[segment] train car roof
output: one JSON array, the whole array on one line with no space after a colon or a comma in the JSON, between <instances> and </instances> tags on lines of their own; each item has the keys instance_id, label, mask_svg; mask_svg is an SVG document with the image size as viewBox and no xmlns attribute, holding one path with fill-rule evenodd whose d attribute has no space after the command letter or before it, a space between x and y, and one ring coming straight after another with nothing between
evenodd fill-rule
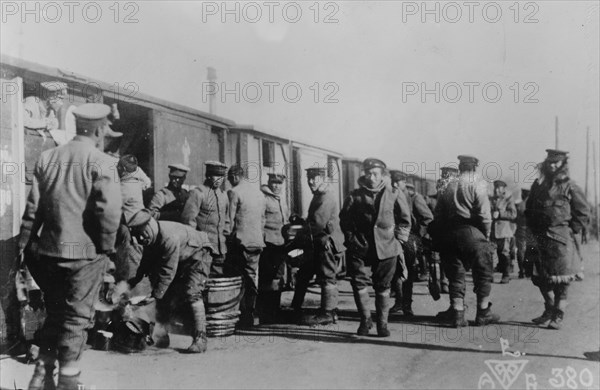
<instances>
[{"instance_id":1,"label":"train car roof","mask_svg":"<svg viewBox=\"0 0 600 390\"><path fill-rule=\"evenodd\" d=\"M195 117L199 117L212 125L223 127L230 127L235 126L235 122L231 120L211 114L186 106L145 94L137 91L134 96L129 96L129 91L123 89L121 85L118 85L118 91L115 91L115 85L99 80L88 77L72 71L40 64L4 54L0 55L0 64L4 67L19 69L23 72L15 72L17 76L26 77L30 74L35 74L44 75L60 81L71 82L98 86L101 90L119 94L121 96L127 96L127 102L146 106L150 108L161 109L187 114Z\"/></svg>"}]
</instances>

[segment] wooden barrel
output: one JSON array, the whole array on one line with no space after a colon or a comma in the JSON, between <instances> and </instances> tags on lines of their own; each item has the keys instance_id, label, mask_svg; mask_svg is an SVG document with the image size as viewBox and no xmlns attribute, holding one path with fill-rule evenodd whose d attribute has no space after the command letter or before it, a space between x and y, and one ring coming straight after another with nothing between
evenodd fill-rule
<instances>
[{"instance_id":1,"label":"wooden barrel","mask_svg":"<svg viewBox=\"0 0 600 390\"><path fill-rule=\"evenodd\" d=\"M207 320L207 337L229 336L235 331L235 326L239 319L240 312L239 309L240 301L243 294L242 277L231 277L229 278L214 278L207 281L205 301Z\"/></svg>"}]
</instances>

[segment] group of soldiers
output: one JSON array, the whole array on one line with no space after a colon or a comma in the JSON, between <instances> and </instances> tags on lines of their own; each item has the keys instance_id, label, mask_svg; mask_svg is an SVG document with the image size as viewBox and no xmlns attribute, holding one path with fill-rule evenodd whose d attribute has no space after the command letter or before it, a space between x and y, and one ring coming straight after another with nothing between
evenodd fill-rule
<instances>
[{"instance_id":1,"label":"group of soldiers","mask_svg":"<svg viewBox=\"0 0 600 390\"><path fill-rule=\"evenodd\" d=\"M25 256L28 267L44 294L47 316L42 330L40 352L29 389L77 389L80 372L78 363L85 345L87 329L94 316L94 307L105 272L113 260L120 278L133 288L147 275L152 289L143 302L157 306L153 337L156 347L169 347L168 326L174 301L185 301L193 315L192 342L187 352L200 353L207 350L206 319L203 296L209 278L242 276L244 286L238 328L245 329L261 324L281 321L280 308L289 242L282 232L291 218L284 196L285 174L270 173L267 184L257 188L245 178L244 165L227 166L221 162L206 161L204 183L188 191L183 187L189 167L178 164L170 165L169 184L157 192L145 208L142 192L151 185L132 154L116 158L103 153L105 137L110 134L108 105L87 103L75 108L76 136L63 145L44 151L36 162L19 241L19 252L35 251L37 256ZM476 326L500 321L492 311L490 299L495 246L505 278L511 257L506 224L522 218L525 230L516 234L525 240L517 245L519 256L530 260L532 281L541 290L546 310L532 321L559 329L564 315L568 286L576 275L577 237L587 222L589 211L584 195L568 176L568 154L550 149L523 208L516 209L502 182L496 182L493 199L488 198L487 183L477 174L478 158L461 154L457 169L443 168L436 195L426 200L402 172L391 170L378 158L365 159L358 187L349 194L340 209L325 167L306 169L307 182L313 195L304 224L297 237L305 257L296 275L294 296L292 300L293 318L305 325L330 324L337 320L339 266L344 256L360 320L357 335L367 336L375 324L378 337L389 337L388 320L390 309L412 317L412 291L414 282L428 269L422 262L439 258L446 281L441 287L449 292L450 307L437 317L455 328L465 326L466 271L472 270L477 300ZM304 315L302 308L307 290L314 276L321 288L321 305L316 314ZM375 320L371 316L370 284L375 291ZM58 386L52 377L57 362L59 366ZM116 161L119 180L111 175ZM224 192L226 177L231 189ZM397 298L394 306L391 301L392 292Z\"/></svg>"}]
</instances>

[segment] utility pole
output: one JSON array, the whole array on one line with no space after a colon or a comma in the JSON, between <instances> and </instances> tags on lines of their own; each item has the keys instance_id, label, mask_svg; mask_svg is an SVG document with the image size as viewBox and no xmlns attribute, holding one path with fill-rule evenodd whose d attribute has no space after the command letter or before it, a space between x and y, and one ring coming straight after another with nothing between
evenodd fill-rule
<instances>
[{"instance_id":1,"label":"utility pole","mask_svg":"<svg viewBox=\"0 0 600 390\"><path fill-rule=\"evenodd\" d=\"M585 181L585 195L586 201L588 198L588 188L589 168L589 139L590 137L589 126L587 127L586 140L586 160Z\"/></svg>"},{"instance_id":2,"label":"utility pole","mask_svg":"<svg viewBox=\"0 0 600 390\"><path fill-rule=\"evenodd\" d=\"M594 140L593 145L593 164L594 186L594 192L595 190L594 201L593 210L594 216L596 220L594 221L596 224L596 237L598 240L598 236L599 232L598 231L600 227L598 223L598 189L597 180L596 157L596 143Z\"/></svg>"},{"instance_id":3,"label":"utility pole","mask_svg":"<svg viewBox=\"0 0 600 390\"><path fill-rule=\"evenodd\" d=\"M559 147L559 133L558 120L558 116L556 116L555 119L555 149L558 149Z\"/></svg>"}]
</instances>

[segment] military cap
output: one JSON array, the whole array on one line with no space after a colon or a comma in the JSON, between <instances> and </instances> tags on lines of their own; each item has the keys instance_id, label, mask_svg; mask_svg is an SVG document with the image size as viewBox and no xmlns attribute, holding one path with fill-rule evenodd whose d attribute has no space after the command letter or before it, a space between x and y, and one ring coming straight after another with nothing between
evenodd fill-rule
<instances>
[{"instance_id":1,"label":"military cap","mask_svg":"<svg viewBox=\"0 0 600 390\"><path fill-rule=\"evenodd\" d=\"M137 158L133 155L129 154L123 156L119 158L119 160L118 164L123 167L126 172L133 172L137 170L138 164Z\"/></svg>"},{"instance_id":2,"label":"military cap","mask_svg":"<svg viewBox=\"0 0 600 390\"><path fill-rule=\"evenodd\" d=\"M180 164L172 164L167 166L170 169L169 176L182 177L183 177L189 172L190 168L184 165Z\"/></svg>"},{"instance_id":3,"label":"military cap","mask_svg":"<svg viewBox=\"0 0 600 390\"><path fill-rule=\"evenodd\" d=\"M244 170L242 166L238 164L234 164L236 165L231 166L228 171L228 175L230 176L234 175L239 176L243 176L244 174Z\"/></svg>"},{"instance_id":4,"label":"military cap","mask_svg":"<svg viewBox=\"0 0 600 390\"><path fill-rule=\"evenodd\" d=\"M269 181L283 183L286 178L286 175L282 174L274 173L268 173L268 179Z\"/></svg>"},{"instance_id":5,"label":"military cap","mask_svg":"<svg viewBox=\"0 0 600 390\"><path fill-rule=\"evenodd\" d=\"M440 170L442 173L449 172L458 173L458 169L456 167L448 166L444 166L440 168Z\"/></svg>"},{"instance_id":6,"label":"military cap","mask_svg":"<svg viewBox=\"0 0 600 390\"><path fill-rule=\"evenodd\" d=\"M494 187L505 187L507 186L506 182L505 182L501 180L497 180L493 182Z\"/></svg>"},{"instance_id":7,"label":"military cap","mask_svg":"<svg viewBox=\"0 0 600 390\"><path fill-rule=\"evenodd\" d=\"M151 212L147 209L142 209L134 214L131 218L127 224L129 228L139 228L144 226L151 220L152 216Z\"/></svg>"},{"instance_id":8,"label":"military cap","mask_svg":"<svg viewBox=\"0 0 600 390\"><path fill-rule=\"evenodd\" d=\"M327 175L327 168L325 167L312 167L306 169L307 175L307 177L312 177L319 176L326 177Z\"/></svg>"},{"instance_id":9,"label":"military cap","mask_svg":"<svg viewBox=\"0 0 600 390\"><path fill-rule=\"evenodd\" d=\"M546 149L547 155L546 160L551 161L553 162L566 160L568 157L568 153L570 152L553 149Z\"/></svg>"},{"instance_id":10,"label":"military cap","mask_svg":"<svg viewBox=\"0 0 600 390\"><path fill-rule=\"evenodd\" d=\"M379 168L384 169L388 166L382 161L378 159L374 158L368 158L363 161L362 168L366 171L375 168Z\"/></svg>"},{"instance_id":11,"label":"military cap","mask_svg":"<svg viewBox=\"0 0 600 390\"><path fill-rule=\"evenodd\" d=\"M106 105L97 103L86 103L79 106L73 110L73 114L76 120L76 130L78 134L86 134L103 124L107 124L107 117L110 112L110 107Z\"/></svg>"},{"instance_id":12,"label":"military cap","mask_svg":"<svg viewBox=\"0 0 600 390\"><path fill-rule=\"evenodd\" d=\"M227 166L224 164L220 162L216 161L207 161L205 162L206 170L206 175L209 176L224 176L227 172Z\"/></svg>"},{"instance_id":13,"label":"military cap","mask_svg":"<svg viewBox=\"0 0 600 390\"><path fill-rule=\"evenodd\" d=\"M477 165L479 162L479 160L475 157L471 155L460 155L457 157L460 162L460 163L471 164Z\"/></svg>"},{"instance_id":14,"label":"military cap","mask_svg":"<svg viewBox=\"0 0 600 390\"><path fill-rule=\"evenodd\" d=\"M406 184L406 188L411 189L413 189L414 191L415 187L414 184L410 182L407 182Z\"/></svg>"},{"instance_id":15,"label":"military cap","mask_svg":"<svg viewBox=\"0 0 600 390\"><path fill-rule=\"evenodd\" d=\"M398 170L391 170L390 173L391 178L392 182L396 182L405 180L407 179L407 175L403 172Z\"/></svg>"},{"instance_id":16,"label":"military cap","mask_svg":"<svg viewBox=\"0 0 600 390\"><path fill-rule=\"evenodd\" d=\"M64 97L67 93L67 84L63 82L55 81L51 81L47 82L42 82L40 85L53 96L55 96Z\"/></svg>"}]
</instances>

